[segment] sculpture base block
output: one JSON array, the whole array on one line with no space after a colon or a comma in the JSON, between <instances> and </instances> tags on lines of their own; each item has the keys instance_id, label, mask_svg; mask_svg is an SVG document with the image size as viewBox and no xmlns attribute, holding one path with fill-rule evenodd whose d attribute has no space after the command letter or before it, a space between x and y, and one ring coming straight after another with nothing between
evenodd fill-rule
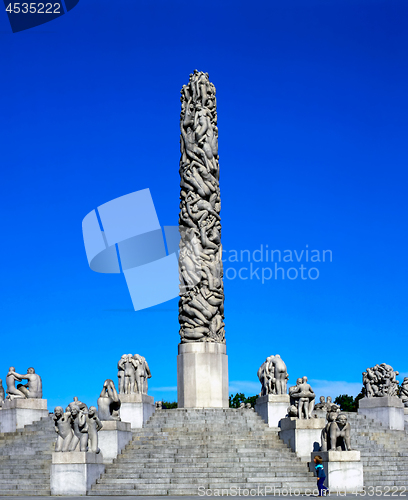
<instances>
[{"instance_id":1,"label":"sculpture base block","mask_svg":"<svg viewBox=\"0 0 408 500\"><path fill-rule=\"evenodd\" d=\"M326 452L315 452L311 454L310 470L315 471L315 465L313 461L316 455L320 455L323 460L323 465L326 475L325 485L330 489L331 496L337 493L355 493L363 491L364 482L363 481L363 465L360 460L360 451L328 451Z\"/></svg>"},{"instance_id":2,"label":"sculpture base block","mask_svg":"<svg viewBox=\"0 0 408 500\"><path fill-rule=\"evenodd\" d=\"M103 428L98 432L98 444L103 456L103 463L112 463L115 458L119 455L124 448L132 439L131 425L129 422L113 421L102 421Z\"/></svg>"},{"instance_id":3,"label":"sculpture base block","mask_svg":"<svg viewBox=\"0 0 408 500\"><path fill-rule=\"evenodd\" d=\"M17 398L10 400L4 400L0 415L0 432L4 433L15 432L16 430L20 430L25 426L34 423L44 417L48 417L47 403L47 399L29 399Z\"/></svg>"},{"instance_id":4,"label":"sculpture base block","mask_svg":"<svg viewBox=\"0 0 408 500\"><path fill-rule=\"evenodd\" d=\"M60 495L69 496L85 495L100 476L104 472L105 468L102 455L89 452L52 452L51 479L50 483L51 487L51 495Z\"/></svg>"},{"instance_id":5,"label":"sculpture base block","mask_svg":"<svg viewBox=\"0 0 408 500\"><path fill-rule=\"evenodd\" d=\"M177 376L178 408L229 408L228 369L228 358L225 344L209 342L194 342L179 344L178 348L177 365Z\"/></svg>"},{"instance_id":6,"label":"sculpture base block","mask_svg":"<svg viewBox=\"0 0 408 500\"><path fill-rule=\"evenodd\" d=\"M404 410L404 417L405 425L408 425L408 407L405 407Z\"/></svg>"},{"instance_id":7,"label":"sculpture base block","mask_svg":"<svg viewBox=\"0 0 408 500\"><path fill-rule=\"evenodd\" d=\"M385 396L381 397L364 398L359 401L358 413L366 416L380 423L386 428L396 430L404 430L404 407L400 398L396 397Z\"/></svg>"},{"instance_id":8,"label":"sculpture base block","mask_svg":"<svg viewBox=\"0 0 408 500\"><path fill-rule=\"evenodd\" d=\"M120 413L121 421L124 423L129 422L132 429L142 428L147 421L153 414L155 410L154 399L153 397L146 394L120 394L119 397L121 402Z\"/></svg>"},{"instance_id":9,"label":"sculpture base block","mask_svg":"<svg viewBox=\"0 0 408 500\"><path fill-rule=\"evenodd\" d=\"M255 406L255 410L270 427L278 427L281 419L286 417L287 413L287 409L290 403L290 398L288 394L276 395L268 394L270 395L260 396L256 401Z\"/></svg>"},{"instance_id":10,"label":"sculpture base block","mask_svg":"<svg viewBox=\"0 0 408 500\"><path fill-rule=\"evenodd\" d=\"M326 423L325 419L318 418L306 419L300 419L293 417L288 417L281 419L279 436L297 455L302 461L310 461L310 455L312 451L318 451L320 447L321 433Z\"/></svg>"}]
</instances>

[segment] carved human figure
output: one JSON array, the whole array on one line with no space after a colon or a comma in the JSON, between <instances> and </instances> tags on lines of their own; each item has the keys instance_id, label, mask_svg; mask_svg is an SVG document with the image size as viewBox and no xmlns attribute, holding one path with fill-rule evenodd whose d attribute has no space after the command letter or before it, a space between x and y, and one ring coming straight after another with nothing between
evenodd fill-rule
<instances>
[{"instance_id":1,"label":"carved human figure","mask_svg":"<svg viewBox=\"0 0 408 500\"><path fill-rule=\"evenodd\" d=\"M28 381L26 385L20 384L17 385L17 389L24 394L25 397L29 399L42 399L42 383L41 378L35 371L33 367L29 367L25 375L15 374L13 375L20 380L24 380L24 379Z\"/></svg>"},{"instance_id":2,"label":"carved human figure","mask_svg":"<svg viewBox=\"0 0 408 500\"><path fill-rule=\"evenodd\" d=\"M95 453L99 453L100 451L98 444L98 432L103 426L98 416L96 407L90 406L88 412L86 415L86 425L88 436L88 451Z\"/></svg>"},{"instance_id":3,"label":"carved human figure","mask_svg":"<svg viewBox=\"0 0 408 500\"><path fill-rule=\"evenodd\" d=\"M326 418L327 422L321 433L321 444L320 451L328 451L328 445L330 433L330 428L331 424L335 421L338 415L336 412L329 412L326 414ZM317 409L317 404L316 407Z\"/></svg>"},{"instance_id":4,"label":"carved human figure","mask_svg":"<svg viewBox=\"0 0 408 500\"><path fill-rule=\"evenodd\" d=\"M350 431L350 424L347 420L347 416L343 413L338 413L335 421L331 423L327 433L330 441L330 450L334 450L341 451L341 450L348 451L352 450L351 446Z\"/></svg>"},{"instance_id":5,"label":"carved human figure","mask_svg":"<svg viewBox=\"0 0 408 500\"><path fill-rule=\"evenodd\" d=\"M297 378L296 386L289 387L289 394L291 399L291 403L298 407L298 418L303 420L303 418L307 419L311 418L312 413L314 406L315 394L311 387L307 381L307 377Z\"/></svg>"},{"instance_id":6,"label":"carved human figure","mask_svg":"<svg viewBox=\"0 0 408 500\"><path fill-rule=\"evenodd\" d=\"M367 368L365 372L363 372L363 383L365 391L367 397L397 396L399 391L399 381L395 378L399 375L399 371L394 371L392 367L385 363L380 363L371 368Z\"/></svg>"},{"instance_id":7,"label":"carved human figure","mask_svg":"<svg viewBox=\"0 0 408 500\"><path fill-rule=\"evenodd\" d=\"M63 408L58 405L54 410L54 420L55 432L57 433L57 437L55 445L55 452L64 452L69 451L71 443L73 436L73 432L71 424L71 413L64 413Z\"/></svg>"},{"instance_id":8,"label":"carved human figure","mask_svg":"<svg viewBox=\"0 0 408 500\"><path fill-rule=\"evenodd\" d=\"M190 76L189 83L181 89L180 146L181 155L180 164L180 241L179 264L180 288L179 318L181 342L194 342L198 341L225 342L223 302L222 261L217 256L222 255L220 214L221 206L219 187L218 140L215 88L209 81L208 74L195 70ZM208 290L215 293L209 295ZM203 295L204 288L208 289Z\"/></svg>"},{"instance_id":9,"label":"carved human figure","mask_svg":"<svg viewBox=\"0 0 408 500\"><path fill-rule=\"evenodd\" d=\"M98 407L98 413L99 417L102 421L107 420L120 420L119 412L121 404L118 393L117 392L114 383L111 379L106 379L103 385L103 388L97 401Z\"/></svg>"},{"instance_id":10,"label":"carved human figure","mask_svg":"<svg viewBox=\"0 0 408 500\"><path fill-rule=\"evenodd\" d=\"M320 396L319 401L319 403L315 405L314 409L324 410L326 409L326 405L325 398L324 396Z\"/></svg>"},{"instance_id":11,"label":"carved human figure","mask_svg":"<svg viewBox=\"0 0 408 500\"><path fill-rule=\"evenodd\" d=\"M136 372L132 354L122 355L122 356L118 363L118 367L119 371L118 373L119 385L119 394L135 394Z\"/></svg>"},{"instance_id":12,"label":"carved human figure","mask_svg":"<svg viewBox=\"0 0 408 500\"><path fill-rule=\"evenodd\" d=\"M273 365L274 369L275 388L276 394L280 395L282 394L286 394L287 390L287 385L288 375L286 365L281 358L279 354L270 357L270 365Z\"/></svg>"},{"instance_id":13,"label":"carved human figure","mask_svg":"<svg viewBox=\"0 0 408 500\"><path fill-rule=\"evenodd\" d=\"M69 451L75 451L79 445L79 451L84 452L88 451L88 429L86 420L86 416L85 412L81 410L76 404L70 403L69 407L70 411L71 419L71 423L73 431L73 437L70 444Z\"/></svg>"},{"instance_id":14,"label":"carved human figure","mask_svg":"<svg viewBox=\"0 0 408 500\"><path fill-rule=\"evenodd\" d=\"M17 374L14 367L10 367L8 373L6 377L6 387L7 387L6 391L8 395L6 399L24 398L26 397L24 393L17 388L15 386L16 381L20 381L22 380L21 375Z\"/></svg>"},{"instance_id":15,"label":"carved human figure","mask_svg":"<svg viewBox=\"0 0 408 500\"><path fill-rule=\"evenodd\" d=\"M148 388L148 379L152 377L149 367L145 358L138 354L134 354L133 359L135 364L136 374L136 391L143 394L147 394Z\"/></svg>"}]
</instances>

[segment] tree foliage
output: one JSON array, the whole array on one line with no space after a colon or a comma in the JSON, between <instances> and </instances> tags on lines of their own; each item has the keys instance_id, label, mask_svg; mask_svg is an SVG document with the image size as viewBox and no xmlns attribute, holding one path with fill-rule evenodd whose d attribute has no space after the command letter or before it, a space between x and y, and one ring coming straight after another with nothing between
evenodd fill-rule
<instances>
[{"instance_id":1,"label":"tree foliage","mask_svg":"<svg viewBox=\"0 0 408 500\"><path fill-rule=\"evenodd\" d=\"M253 408L255 405L256 400L258 397L258 395L247 397L242 393L237 393L234 395L230 394L229 399L229 407L232 408L239 408L241 403L246 403L244 404L250 403Z\"/></svg>"}]
</instances>

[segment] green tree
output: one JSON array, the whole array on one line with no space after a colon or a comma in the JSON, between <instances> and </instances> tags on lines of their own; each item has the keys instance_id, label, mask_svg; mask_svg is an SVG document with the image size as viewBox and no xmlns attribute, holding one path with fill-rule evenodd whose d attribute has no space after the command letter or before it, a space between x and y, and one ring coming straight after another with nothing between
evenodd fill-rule
<instances>
[{"instance_id":1,"label":"green tree","mask_svg":"<svg viewBox=\"0 0 408 500\"><path fill-rule=\"evenodd\" d=\"M346 394L347 395L341 395L336 397L334 401L335 404L339 405L341 410L344 411L353 412L357 411L357 408L354 397Z\"/></svg>"},{"instance_id":2,"label":"green tree","mask_svg":"<svg viewBox=\"0 0 408 500\"><path fill-rule=\"evenodd\" d=\"M237 393L234 395L230 394L229 399L229 407L232 408L239 408L241 403L246 403L244 404L250 403L253 408L258 397L258 395L247 397L242 393Z\"/></svg>"},{"instance_id":3,"label":"green tree","mask_svg":"<svg viewBox=\"0 0 408 500\"><path fill-rule=\"evenodd\" d=\"M162 401L162 408L165 409L176 409L178 406L177 402L174 402Z\"/></svg>"}]
</instances>

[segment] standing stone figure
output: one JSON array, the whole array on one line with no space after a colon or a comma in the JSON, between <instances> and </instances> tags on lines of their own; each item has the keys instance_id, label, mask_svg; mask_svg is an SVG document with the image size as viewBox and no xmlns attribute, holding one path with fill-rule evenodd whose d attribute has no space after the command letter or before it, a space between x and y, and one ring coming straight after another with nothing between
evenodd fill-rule
<instances>
[{"instance_id":1,"label":"standing stone figure","mask_svg":"<svg viewBox=\"0 0 408 500\"><path fill-rule=\"evenodd\" d=\"M64 452L69 451L71 442L73 437L73 432L71 424L71 413L63 413L63 407L57 406L54 411L54 419L55 431L57 434L57 439L55 445L55 452Z\"/></svg>"},{"instance_id":2,"label":"standing stone figure","mask_svg":"<svg viewBox=\"0 0 408 500\"><path fill-rule=\"evenodd\" d=\"M118 363L118 374L119 394L135 394L135 385L136 381L135 366L132 354L123 354L121 358Z\"/></svg>"},{"instance_id":3,"label":"standing stone figure","mask_svg":"<svg viewBox=\"0 0 408 500\"><path fill-rule=\"evenodd\" d=\"M120 420L119 412L121 404L118 393L117 392L114 383L111 379L106 379L103 385L103 388L99 397L97 401L98 407L98 414L99 418L103 421L108 420Z\"/></svg>"},{"instance_id":4,"label":"standing stone figure","mask_svg":"<svg viewBox=\"0 0 408 500\"><path fill-rule=\"evenodd\" d=\"M100 451L98 444L98 431L103 427L101 422L98 416L96 407L90 406L88 412L86 415L86 424L88 435L88 451L95 453L99 453Z\"/></svg>"},{"instance_id":5,"label":"standing stone figure","mask_svg":"<svg viewBox=\"0 0 408 500\"><path fill-rule=\"evenodd\" d=\"M307 381L307 377L297 379L296 385L289 388L290 403L291 405L288 409L288 415L297 417L300 419L310 419L312 415L313 407L314 409L315 394L311 387Z\"/></svg>"},{"instance_id":6,"label":"standing stone figure","mask_svg":"<svg viewBox=\"0 0 408 500\"><path fill-rule=\"evenodd\" d=\"M35 373L34 368L30 367L25 375L16 373L14 367L10 367L6 378L7 392L8 396L7 399L21 398L34 399L42 399L42 384L41 377ZM19 384L15 388L15 381L28 380L27 384Z\"/></svg>"},{"instance_id":7,"label":"standing stone figure","mask_svg":"<svg viewBox=\"0 0 408 500\"><path fill-rule=\"evenodd\" d=\"M138 354L133 355L133 361L136 373L136 384L135 388L138 393L147 394L148 390L148 379L152 377L148 364L145 358Z\"/></svg>"},{"instance_id":8,"label":"standing stone figure","mask_svg":"<svg viewBox=\"0 0 408 500\"><path fill-rule=\"evenodd\" d=\"M84 452L88 451L88 428L86 420L86 416L85 412L80 409L76 404L70 403L69 407L70 409L71 423L73 431L73 437L70 446L69 451L76 451L77 446L79 445L79 451Z\"/></svg>"},{"instance_id":9,"label":"standing stone figure","mask_svg":"<svg viewBox=\"0 0 408 500\"><path fill-rule=\"evenodd\" d=\"M399 383L395 377L399 375L399 371L394 371L392 367L386 363L382 363L371 368L367 368L365 372L363 372L363 383L366 395L366 397L398 396L399 390Z\"/></svg>"},{"instance_id":10,"label":"standing stone figure","mask_svg":"<svg viewBox=\"0 0 408 500\"><path fill-rule=\"evenodd\" d=\"M220 211L221 207L219 183L218 144L218 136L215 87L209 80L208 74L194 70L187 85L181 89L180 148L181 153L180 166L180 214L179 218L180 240L179 266L180 284L179 318L181 343L192 342L214 342L225 343L224 318L224 301Z\"/></svg>"},{"instance_id":11,"label":"standing stone figure","mask_svg":"<svg viewBox=\"0 0 408 500\"><path fill-rule=\"evenodd\" d=\"M268 357L258 370L258 377L262 386L260 397L269 394L286 394L287 390L287 381L289 377L286 366L279 354L276 354Z\"/></svg>"}]
</instances>

